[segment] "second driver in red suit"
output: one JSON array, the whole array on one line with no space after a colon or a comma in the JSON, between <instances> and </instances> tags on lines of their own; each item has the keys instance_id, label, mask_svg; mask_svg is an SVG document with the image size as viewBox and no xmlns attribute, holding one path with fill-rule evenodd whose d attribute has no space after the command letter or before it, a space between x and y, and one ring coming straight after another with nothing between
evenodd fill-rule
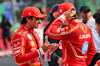
<instances>
[{"instance_id":1,"label":"second driver in red suit","mask_svg":"<svg viewBox=\"0 0 100 66\"><path fill-rule=\"evenodd\" d=\"M62 14L62 15L54 20L49 27L46 32L46 35L50 37L58 40L62 40L62 48L63 62L63 66L88 66L90 63L92 59L96 52L96 51L93 40L91 29L87 26L78 21L78 18L76 14L76 10L73 4L66 2L61 4L60 5L58 9L58 14ZM63 28L59 29L59 28L62 24L66 25L68 25Z\"/></svg>"}]
</instances>

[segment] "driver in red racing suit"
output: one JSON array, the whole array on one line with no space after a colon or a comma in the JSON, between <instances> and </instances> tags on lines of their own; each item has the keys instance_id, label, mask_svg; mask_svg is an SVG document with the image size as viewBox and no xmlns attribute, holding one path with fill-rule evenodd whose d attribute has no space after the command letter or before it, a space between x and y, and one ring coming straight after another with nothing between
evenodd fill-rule
<instances>
[{"instance_id":1,"label":"driver in red racing suit","mask_svg":"<svg viewBox=\"0 0 100 66\"><path fill-rule=\"evenodd\" d=\"M23 25L22 25L20 29L15 33L13 39L12 37L12 42L13 50L12 48L13 51L15 60L18 65L23 66L30 66L35 65L40 66L40 64L42 61L42 56L41 59L37 57L41 56L39 54L39 50L36 49L38 48L39 49L41 46L42 45L38 42L40 42L39 39L40 41L38 34L34 31L36 30L32 30L27 27ZM34 32L33 34L31 33ZM34 33L34 38L33 36ZM36 40L38 41L35 41ZM32 52L34 53L31 53ZM34 59L36 60L33 60ZM31 60L33 61L30 61Z\"/></svg>"},{"instance_id":2,"label":"driver in red racing suit","mask_svg":"<svg viewBox=\"0 0 100 66\"><path fill-rule=\"evenodd\" d=\"M76 16L76 12L75 7L70 3L66 2L61 4L60 5L58 9L58 13L61 14L62 14L62 15L53 21L49 27L46 32L46 35L50 37L58 40L62 40L62 48L63 62L63 66L88 66L90 63L92 59L96 52L96 51L93 40L91 29L87 26L78 21L77 17ZM66 24L67 26L61 29L58 28L63 24Z\"/></svg>"}]
</instances>

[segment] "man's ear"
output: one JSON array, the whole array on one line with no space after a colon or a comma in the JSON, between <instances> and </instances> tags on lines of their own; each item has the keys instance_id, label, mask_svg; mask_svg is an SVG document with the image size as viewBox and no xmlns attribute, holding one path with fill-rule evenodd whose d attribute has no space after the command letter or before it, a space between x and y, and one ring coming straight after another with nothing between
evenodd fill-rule
<instances>
[{"instance_id":1,"label":"man's ear","mask_svg":"<svg viewBox=\"0 0 100 66\"><path fill-rule=\"evenodd\" d=\"M29 20L29 17L26 17L26 20Z\"/></svg>"},{"instance_id":2,"label":"man's ear","mask_svg":"<svg viewBox=\"0 0 100 66\"><path fill-rule=\"evenodd\" d=\"M26 17L27 22L31 21L30 20L30 18L28 17Z\"/></svg>"}]
</instances>

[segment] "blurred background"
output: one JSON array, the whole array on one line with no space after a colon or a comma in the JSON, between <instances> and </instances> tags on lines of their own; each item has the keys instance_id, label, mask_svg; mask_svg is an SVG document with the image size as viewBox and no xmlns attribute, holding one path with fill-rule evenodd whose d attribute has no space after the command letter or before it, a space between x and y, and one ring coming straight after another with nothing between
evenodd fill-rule
<instances>
[{"instance_id":1,"label":"blurred background","mask_svg":"<svg viewBox=\"0 0 100 66\"><path fill-rule=\"evenodd\" d=\"M47 18L41 20L43 21L42 24L41 23L39 29L36 29L36 30L40 36L41 40L41 43L43 43L42 40L43 42L43 37L42 39L43 33L43 29L48 23L48 14L51 10L51 6L54 4L60 4L64 2L68 2L73 3L76 8L79 19L80 18L79 14L79 10L81 6L86 5L90 7L92 15L91 16L95 13L96 13L99 8L100 10L100 0L0 0L0 27L1 25L1 23L3 19L3 16L5 16L5 20L6 18L9 22L11 26L9 30L10 32L10 37L12 37L15 31L19 28L20 28L21 24L20 26L20 19L22 18L21 16L23 9L29 6L34 6L39 8L41 12L42 13L47 15ZM4 43L3 42L4 38L3 40L2 35L3 31L1 27L0 29L0 66L17 66L12 55L11 47L10 42L11 41L7 41L9 40L5 38L7 46L6 48L4 45L3 45Z\"/></svg>"},{"instance_id":2,"label":"blurred background","mask_svg":"<svg viewBox=\"0 0 100 66\"><path fill-rule=\"evenodd\" d=\"M73 3L76 8L77 12L77 13L80 19L79 12L79 8L84 5L85 5L89 6L92 11L92 14L94 14L97 10L98 9L100 8L100 0L0 0L0 23L2 19L2 13L4 13L8 19L9 20L10 20L11 25L12 23L13 33L15 31L17 27L18 27L20 26L16 23L19 23L21 18L21 14L24 8L28 7L29 6L35 6L39 8L41 12L47 15L48 15L48 12L50 12L51 8L52 5L58 3L59 4L65 2L69 2ZM47 20L47 19L48 18L44 19Z\"/></svg>"}]
</instances>

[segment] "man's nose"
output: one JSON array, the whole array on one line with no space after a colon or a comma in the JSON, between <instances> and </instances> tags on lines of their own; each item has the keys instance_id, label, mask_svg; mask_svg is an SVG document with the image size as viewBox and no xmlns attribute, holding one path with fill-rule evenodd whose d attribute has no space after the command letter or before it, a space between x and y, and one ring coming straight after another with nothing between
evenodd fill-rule
<instances>
[{"instance_id":1,"label":"man's nose","mask_svg":"<svg viewBox=\"0 0 100 66\"><path fill-rule=\"evenodd\" d=\"M38 23L41 23L42 22L40 18L38 21Z\"/></svg>"}]
</instances>

